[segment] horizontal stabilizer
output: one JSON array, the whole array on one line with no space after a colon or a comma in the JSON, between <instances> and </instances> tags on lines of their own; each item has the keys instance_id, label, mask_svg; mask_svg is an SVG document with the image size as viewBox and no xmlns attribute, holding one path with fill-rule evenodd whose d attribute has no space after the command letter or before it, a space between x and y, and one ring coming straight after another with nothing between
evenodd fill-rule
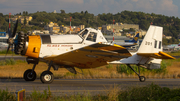
<instances>
[{"instance_id":1,"label":"horizontal stabilizer","mask_svg":"<svg viewBox=\"0 0 180 101\"><path fill-rule=\"evenodd\" d=\"M146 57L150 57L158 59L175 59L175 58L171 56L164 52L160 51L159 53L138 53L136 54L142 56Z\"/></svg>"}]
</instances>

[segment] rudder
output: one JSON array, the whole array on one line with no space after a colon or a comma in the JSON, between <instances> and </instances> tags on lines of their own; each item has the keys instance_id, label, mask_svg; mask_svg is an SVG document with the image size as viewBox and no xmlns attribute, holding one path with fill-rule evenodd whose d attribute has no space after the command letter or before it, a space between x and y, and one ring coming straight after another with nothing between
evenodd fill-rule
<instances>
[{"instance_id":1,"label":"rudder","mask_svg":"<svg viewBox=\"0 0 180 101\"><path fill-rule=\"evenodd\" d=\"M159 53L157 52L162 51L162 39L163 27L156 26L150 25L150 26L141 44L141 45L138 50L137 53Z\"/></svg>"}]
</instances>

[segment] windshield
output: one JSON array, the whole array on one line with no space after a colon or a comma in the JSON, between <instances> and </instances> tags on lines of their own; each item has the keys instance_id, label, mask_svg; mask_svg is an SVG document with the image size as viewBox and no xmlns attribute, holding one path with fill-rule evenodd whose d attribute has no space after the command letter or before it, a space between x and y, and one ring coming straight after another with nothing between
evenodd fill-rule
<instances>
[{"instance_id":1,"label":"windshield","mask_svg":"<svg viewBox=\"0 0 180 101\"><path fill-rule=\"evenodd\" d=\"M86 30L82 31L79 35L83 38L85 38L88 32L87 28Z\"/></svg>"},{"instance_id":2,"label":"windshield","mask_svg":"<svg viewBox=\"0 0 180 101\"><path fill-rule=\"evenodd\" d=\"M87 38L86 40L87 40L91 41L96 42L97 33L91 32L90 33Z\"/></svg>"}]
</instances>

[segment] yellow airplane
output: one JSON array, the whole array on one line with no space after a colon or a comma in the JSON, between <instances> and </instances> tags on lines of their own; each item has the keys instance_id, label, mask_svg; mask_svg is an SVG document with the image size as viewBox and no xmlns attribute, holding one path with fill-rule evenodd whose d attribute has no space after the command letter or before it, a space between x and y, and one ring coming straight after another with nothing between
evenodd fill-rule
<instances>
[{"instance_id":1,"label":"yellow airplane","mask_svg":"<svg viewBox=\"0 0 180 101\"><path fill-rule=\"evenodd\" d=\"M163 52L162 51L162 27L154 26L151 25L139 49L136 53L131 53L124 47L114 44L106 42L108 41L104 37L100 30L96 30L91 28L86 28L80 32L76 35L33 35L33 36L19 32L14 41L13 40L16 32L18 21L17 19L13 34L9 33L9 42L8 40L9 46L6 52L8 52L10 46L15 44L15 53L27 57L27 64L34 64L32 69L29 69L24 72L24 79L27 81L33 81L36 79L36 75L35 68L39 61L43 61L49 65L46 71L42 72L40 76L41 83L52 83L54 79L53 73L50 71L51 67L55 70L57 70L60 68L65 68L71 72L76 74L77 72L74 67L82 69L96 68L97 67L109 64L125 64L128 66L138 75L141 82L145 82L146 78L135 71L130 65L132 64L140 66L149 69L155 69L160 68L160 64L162 59L173 59L175 58Z\"/></svg>"}]
</instances>

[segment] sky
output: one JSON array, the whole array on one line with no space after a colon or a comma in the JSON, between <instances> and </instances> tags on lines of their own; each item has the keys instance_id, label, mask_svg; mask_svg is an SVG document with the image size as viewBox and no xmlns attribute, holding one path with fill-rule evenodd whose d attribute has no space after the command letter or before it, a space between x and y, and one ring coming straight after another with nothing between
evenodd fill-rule
<instances>
[{"instance_id":1,"label":"sky","mask_svg":"<svg viewBox=\"0 0 180 101\"><path fill-rule=\"evenodd\" d=\"M66 13L72 12L70 13L85 11L87 10L90 13L94 13L92 14L96 15L104 13L111 13L115 14L119 12L119 13L125 10L132 11L140 11L146 13L150 13L161 14L167 16L174 16L180 18L180 0L0 0L0 13L6 14L13 13L11 14L16 14L24 11L28 11L28 13L34 13L38 11L54 12L52 11L56 10L57 13L60 13L60 9L65 10Z\"/></svg>"}]
</instances>

